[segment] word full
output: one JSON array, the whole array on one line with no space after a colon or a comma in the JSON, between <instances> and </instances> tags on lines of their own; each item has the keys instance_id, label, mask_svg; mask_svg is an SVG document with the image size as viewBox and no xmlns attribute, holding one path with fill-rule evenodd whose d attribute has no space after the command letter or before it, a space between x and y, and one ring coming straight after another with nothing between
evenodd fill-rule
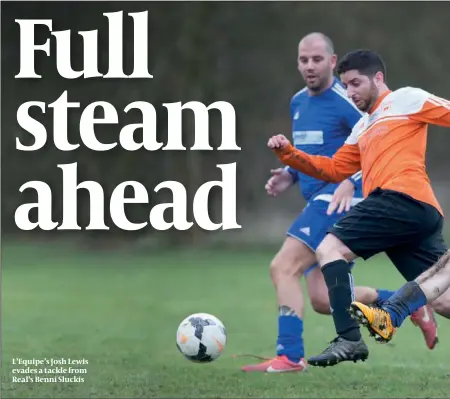
<instances>
[{"instance_id":1,"label":"word full","mask_svg":"<svg viewBox=\"0 0 450 399\"><path fill-rule=\"evenodd\" d=\"M48 37L44 44L35 44L35 28L42 25L47 27L56 41L56 65L59 75L66 79L75 79L80 77L89 78L154 78L148 71L148 11L133 13L129 13L134 23L133 39L134 47L134 69L132 75L126 75L123 70L123 11L102 14L108 18L108 31L109 47L108 51L109 71L104 75L98 71L98 30L77 32L83 39L83 71L73 71L71 64L71 30L57 31L52 31L52 19L37 19L16 20L20 27L20 72L14 77L19 78L42 78L35 70L35 51L41 51L50 57L50 41Z\"/></svg>"}]
</instances>

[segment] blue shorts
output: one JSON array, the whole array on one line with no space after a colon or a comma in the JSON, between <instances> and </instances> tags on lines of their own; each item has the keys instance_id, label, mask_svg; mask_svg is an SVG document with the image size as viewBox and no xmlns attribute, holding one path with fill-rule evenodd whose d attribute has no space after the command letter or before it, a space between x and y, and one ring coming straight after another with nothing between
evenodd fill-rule
<instances>
[{"instance_id":1,"label":"blue shorts","mask_svg":"<svg viewBox=\"0 0 450 399\"><path fill-rule=\"evenodd\" d=\"M343 211L341 214L334 213L331 215L327 215L327 211L331 197L331 195L320 196L320 195L308 203L301 213L294 221L287 232L287 235L297 239L302 242L314 252L316 252L317 248L326 235L329 228L348 213ZM305 278L308 273L319 265L316 263L304 272ZM362 198L354 198L352 206L354 205L362 200ZM326 200L318 199L323 196Z\"/></svg>"}]
</instances>

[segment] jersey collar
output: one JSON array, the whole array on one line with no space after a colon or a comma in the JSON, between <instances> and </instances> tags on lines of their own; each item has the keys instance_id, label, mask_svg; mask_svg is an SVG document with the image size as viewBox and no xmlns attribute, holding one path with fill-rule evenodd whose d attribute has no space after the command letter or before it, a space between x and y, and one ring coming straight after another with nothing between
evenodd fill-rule
<instances>
[{"instance_id":1,"label":"jersey collar","mask_svg":"<svg viewBox=\"0 0 450 399\"><path fill-rule=\"evenodd\" d=\"M379 96L377 100L373 106L368 112L368 114L372 114L379 106L386 96L393 92L391 90L387 90L380 96Z\"/></svg>"}]
</instances>

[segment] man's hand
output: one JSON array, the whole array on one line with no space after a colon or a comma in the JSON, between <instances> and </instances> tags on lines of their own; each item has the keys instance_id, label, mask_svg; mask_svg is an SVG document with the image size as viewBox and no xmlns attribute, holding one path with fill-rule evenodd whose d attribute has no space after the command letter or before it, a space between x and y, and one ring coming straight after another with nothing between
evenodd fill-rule
<instances>
[{"instance_id":1,"label":"man's hand","mask_svg":"<svg viewBox=\"0 0 450 399\"><path fill-rule=\"evenodd\" d=\"M342 182L338 187L335 192L327 210L327 215L330 215L337 210L337 213L340 214L345 210L347 213L351 207L351 202L353 198L355 190L354 184L348 179Z\"/></svg>"},{"instance_id":2,"label":"man's hand","mask_svg":"<svg viewBox=\"0 0 450 399\"><path fill-rule=\"evenodd\" d=\"M271 170L272 176L268 181L265 187L268 194L272 196L276 196L282 193L288 189L293 183L293 176L289 172L282 168Z\"/></svg>"},{"instance_id":3,"label":"man's hand","mask_svg":"<svg viewBox=\"0 0 450 399\"><path fill-rule=\"evenodd\" d=\"M272 149L282 149L288 147L290 143L288 139L283 135L275 135L270 138L268 142L268 147Z\"/></svg>"}]
</instances>

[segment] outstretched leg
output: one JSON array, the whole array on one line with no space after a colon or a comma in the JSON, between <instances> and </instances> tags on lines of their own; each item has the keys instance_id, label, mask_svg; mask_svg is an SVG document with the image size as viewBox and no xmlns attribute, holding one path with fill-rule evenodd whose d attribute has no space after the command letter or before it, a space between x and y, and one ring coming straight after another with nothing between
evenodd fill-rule
<instances>
[{"instance_id":1,"label":"outstretched leg","mask_svg":"<svg viewBox=\"0 0 450 399\"><path fill-rule=\"evenodd\" d=\"M432 303L448 292L450 285L450 251L447 251L431 268L423 273L414 280L407 283L399 290L380 308L370 308L358 302L351 303L351 312L360 323L366 325L371 333L375 336L377 340L384 342L390 341L395 333L396 328L400 327L405 319L411 314L427 303Z\"/></svg>"}]
</instances>

